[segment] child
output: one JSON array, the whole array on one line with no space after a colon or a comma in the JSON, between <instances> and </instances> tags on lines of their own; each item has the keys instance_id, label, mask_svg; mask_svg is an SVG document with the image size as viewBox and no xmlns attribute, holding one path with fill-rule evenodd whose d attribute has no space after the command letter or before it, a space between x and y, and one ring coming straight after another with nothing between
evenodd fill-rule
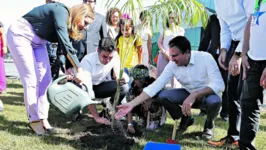
<instances>
[{"instance_id":1,"label":"child","mask_svg":"<svg viewBox=\"0 0 266 150\"><path fill-rule=\"evenodd\" d=\"M135 133L135 130L132 121L132 114L136 114L146 122L147 122L148 116L148 112L150 115L150 122L148 125L147 129L152 130L156 129L159 125L163 125L159 123L161 123L161 117L163 113L164 109L158 104L155 101L155 99L151 98L140 105L134 108L131 113L128 114L128 126L127 130L131 133ZM156 80L155 79L149 76L149 69L144 65L138 65L131 69L131 74L134 80L133 81L131 85L131 87L127 96L127 100L130 101L132 100L140 94L143 90L146 87Z\"/></svg>"},{"instance_id":2,"label":"child","mask_svg":"<svg viewBox=\"0 0 266 150\"><path fill-rule=\"evenodd\" d=\"M134 34L135 33L134 30L133 20L127 15L122 15L127 17L122 17L122 19L120 19L119 26L120 30L118 36L116 37L117 47L118 52L121 60L122 65L125 69L125 71L128 75L129 74L129 70L133 67L138 64L142 64L142 42L141 38Z\"/></svg>"}]
</instances>

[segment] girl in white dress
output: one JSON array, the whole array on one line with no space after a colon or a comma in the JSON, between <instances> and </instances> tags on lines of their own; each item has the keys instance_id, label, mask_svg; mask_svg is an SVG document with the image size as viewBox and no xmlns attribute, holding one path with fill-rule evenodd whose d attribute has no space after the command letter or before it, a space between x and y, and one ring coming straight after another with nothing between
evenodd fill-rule
<instances>
[{"instance_id":1,"label":"girl in white dress","mask_svg":"<svg viewBox=\"0 0 266 150\"><path fill-rule=\"evenodd\" d=\"M185 32L184 28L180 27L179 24L179 20L177 16L172 12L170 12L168 17L166 21L166 29L163 31L161 31L160 36L158 40L159 53L157 63L157 79L163 71L166 65L168 64L169 60L169 49L168 44L171 39L177 36L184 36ZM173 88L177 86L177 81L173 78L171 81L171 87Z\"/></svg>"},{"instance_id":2,"label":"girl in white dress","mask_svg":"<svg viewBox=\"0 0 266 150\"><path fill-rule=\"evenodd\" d=\"M146 10L142 11L140 14L139 20L140 18L141 23L139 27L140 29L140 33L139 33L142 40L142 63L148 67L151 61L151 57L152 43L151 44L152 38L152 33L150 27L150 13Z\"/></svg>"}]
</instances>

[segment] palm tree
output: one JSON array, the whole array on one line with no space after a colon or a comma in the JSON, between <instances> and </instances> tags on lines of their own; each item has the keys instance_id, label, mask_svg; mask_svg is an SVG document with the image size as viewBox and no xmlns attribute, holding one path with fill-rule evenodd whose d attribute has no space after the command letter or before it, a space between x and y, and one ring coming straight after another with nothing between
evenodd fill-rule
<instances>
[{"instance_id":1,"label":"palm tree","mask_svg":"<svg viewBox=\"0 0 266 150\"><path fill-rule=\"evenodd\" d=\"M178 16L178 20L182 20L185 24L192 27L197 25L201 21L204 25L207 21L207 14L203 5L196 0L154 0L154 4L150 6L144 8L143 5L144 0L127 0L125 3L124 1L126 0L107 0L105 4L106 8L114 7L123 2L124 2L121 8L121 12L129 14L133 19L134 20L138 20L138 13L144 10L144 9L148 9L151 12L152 16L150 19L152 25L154 23L157 31L159 29L159 25L161 22L164 29L166 26L166 19L168 16L170 11L171 12L175 12L176 16ZM113 107L114 109L119 98L120 88L121 87L117 86L117 90L115 95L114 104L113 102ZM122 78L122 76L124 68L123 63L121 63L120 70L119 78L118 80ZM112 116L112 128L114 124L114 113ZM138 36L133 40L135 41L137 37ZM132 44L129 49L131 49ZM127 58L123 58L124 60Z\"/></svg>"}]
</instances>

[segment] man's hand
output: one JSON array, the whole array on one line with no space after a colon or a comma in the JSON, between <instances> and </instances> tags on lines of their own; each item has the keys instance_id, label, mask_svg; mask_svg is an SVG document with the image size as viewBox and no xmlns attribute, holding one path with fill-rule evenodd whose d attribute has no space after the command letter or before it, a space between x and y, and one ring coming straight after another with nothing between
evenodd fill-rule
<instances>
[{"instance_id":1,"label":"man's hand","mask_svg":"<svg viewBox=\"0 0 266 150\"><path fill-rule=\"evenodd\" d=\"M264 70L261 76L260 80L260 84L265 90L266 88L266 68L264 68Z\"/></svg>"},{"instance_id":2,"label":"man's hand","mask_svg":"<svg viewBox=\"0 0 266 150\"><path fill-rule=\"evenodd\" d=\"M119 81L119 85L121 86L125 84L126 84L124 77L123 79L122 77Z\"/></svg>"},{"instance_id":3,"label":"man's hand","mask_svg":"<svg viewBox=\"0 0 266 150\"><path fill-rule=\"evenodd\" d=\"M100 124L111 125L111 123L108 119L100 117L96 118L95 117L95 121Z\"/></svg>"},{"instance_id":4,"label":"man's hand","mask_svg":"<svg viewBox=\"0 0 266 150\"><path fill-rule=\"evenodd\" d=\"M248 62L248 58L246 54L243 54L242 56L242 60L243 74L242 80L245 80L246 78L246 73L247 69L250 69L250 66Z\"/></svg>"},{"instance_id":5,"label":"man's hand","mask_svg":"<svg viewBox=\"0 0 266 150\"><path fill-rule=\"evenodd\" d=\"M122 118L123 117L130 112L131 112L132 108L133 110L133 105L130 104L130 103L127 103L117 106L118 109L119 107L119 109L115 115L115 118L118 119Z\"/></svg>"},{"instance_id":6,"label":"man's hand","mask_svg":"<svg viewBox=\"0 0 266 150\"><path fill-rule=\"evenodd\" d=\"M229 63L229 73L234 76L236 76L236 75L240 74L241 60L241 58L237 58L237 56L233 55Z\"/></svg>"},{"instance_id":7,"label":"man's hand","mask_svg":"<svg viewBox=\"0 0 266 150\"><path fill-rule=\"evenodd\" d=\"M227 50L223 48L220 50L220 56L219 54L218 62L221 68L224 68L222 69L227 70L227 68L225 66L226 56Z\"/></svg>"},{"instance_id":8,"label":"man's hand","mask_svg":"<svg viewBox=\"0 0 266 150\"><path fill-rule=\"evenodd\" d=\"M182 112L184 116L191 116L191 108L197 97L196 93L194 92L192 92L185 100L183 103L182 108Z\"/></svg>"}]
</instances>

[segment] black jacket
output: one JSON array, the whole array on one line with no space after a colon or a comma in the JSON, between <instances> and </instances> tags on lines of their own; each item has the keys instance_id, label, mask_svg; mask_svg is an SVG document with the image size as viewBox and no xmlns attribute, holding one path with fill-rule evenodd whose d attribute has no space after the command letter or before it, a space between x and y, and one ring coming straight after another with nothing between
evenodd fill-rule
<instances>
[{"instance_id":1,"label":"black jacket","mask_svg":"<svg viewBox=\"0 0 266 150\"><path fill-rule=\"evenodd\" d=\"M79 61L76 55L76 51L72 46L69 36L68 32L67 23L69 16L69 11L67 7L64 4L60 3L50 3L48 4L42 5L35 8L29 12L25 15L22 17L25 19L31 24L36 34L42 38L48 41L53 42L58 42L60 46L60 48L68 54L70 55L77 67L80 67Z\"/></svg>"},{"instance_id":2,"label":"black jacket","mask_svg":"<svg viewBox=\"0 0 266 150\"><path fill-rule=\"evenodd\" d=\"M208 52L215 58L216 58L216 54L217 50L220 46L220 26L219 21L216 15L215 14L210 16L205 30L199 46L199 51L204 51Z\"/></svg>"}]
</instances>

